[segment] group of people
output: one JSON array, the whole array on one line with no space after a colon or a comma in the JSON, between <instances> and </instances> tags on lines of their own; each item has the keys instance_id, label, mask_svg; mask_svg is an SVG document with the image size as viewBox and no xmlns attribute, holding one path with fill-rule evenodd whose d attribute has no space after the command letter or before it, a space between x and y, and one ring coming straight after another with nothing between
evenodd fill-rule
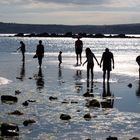
<instances>
[{"instance_id":1,"label":"group of people","mask_svg":"<svg viewBox=\"0 0 140 140\"><path fill-rule=\"evenodd\" d=\"M86 51L86 58L87 58L85 62L84 61L83 66L86 62L87 64L87 80L89 80L89 75L91 72L91 79L93 82L94 72L93 74L94 63L94 59L95 59L97 63L101 68L103 62L103 82L105 82L106 72L107 74L107 80L109 83L110 76L110 72L112 69L113 68L114 70L114 57L112 52L110 52L108 48L106 48L104 54L103 52L102 57L100 63L98 61L94 54L91 50L90 48L86 48L85 53ZM79 35L78 38L75 42L75 49L77 64L78 66L79 62L78 64L79 60L80 60L80 64L82 64L82 57L83 43L80 39Z\"/></svg>"},{"instance_id":2,"label":"group of people","mask_svg":"<svg viewBox=\"0 0 140 140\"><path fill-rule=\"evenodd\" d=\"M107 47L105 50L105 52L103 52L100 63L98 61L94 54L91 50L90 48L86 48L85 52L86 54L86 60L83 64L87 63L87 80L89 80L89 76L91 73L91 79L93 82L94 75L93 71L94 67L94 59L95 59L97 63L101 68L102 66L103 74L103 82L105 82L106 72L107 74L107 82L109 82L110 76L110 72L112 71L112 67L114 70L114 57L112 51L111 53ZM75 40L75 45L76 61L77 61L76 65L79 65L78 61L79 62L80 60L80 66L82 63L82 56L83 46L83 42L81 41L79 36L78 35L76 42ZM39 67L41 68L42 62L42 60L44 56L44 45L42 44L42 40L39 40L39 43L36 48L36 53L34 57L34 58L38 58ZM23 41L20 41L21 46L16 50L18 50L20 49L22 53L22 60L24 63L25 59L25 53L26 49L25 48L25 43L24 45ZM58 56L59 66L61 65L62 61L62 51L60 51ZM140 57L139 55L136 59L137 64L138 62L139 68L139 76L140 74Z\"/></svg>"}]
</instances>

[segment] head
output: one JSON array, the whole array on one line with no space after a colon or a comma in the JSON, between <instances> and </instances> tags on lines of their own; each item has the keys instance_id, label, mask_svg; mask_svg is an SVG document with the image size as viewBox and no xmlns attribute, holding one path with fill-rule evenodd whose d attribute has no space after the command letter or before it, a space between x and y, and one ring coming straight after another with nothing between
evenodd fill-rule
<instances>
[{"instance_id":1,"label":"head","mask_svg":"<svg viewBox=\"0 0 140 140\"><path fill-rule=\"evenodd\" d=\"M86 48L85 53L86 51L86 56L91 53L92 53L90 48Z\"/></svg>"},{"instance_id":2,"label":"head","mask_svg":"<svg viewBox=\"0 0 140 140\"><path fill-rule=\"evenodd\" d=\"M42 44L42 40L39 40L39 44Z\"/></svg>"},{"instance_id":3,"label":"head","mask_svg":"<svg viewBox=\"0 0 140 140\"><path fill-rule=\"evenodd\" d=\"M23 44L23 41L20 41L20 44Z\"/></svg>"},{"instance_id":4,"label":"head","mask_svg":"<svg viewBox=\"0 0 140 140\"><path fill-rule=\"evenodd\" d=\"M59 51L60 54L62 54L62 51Z\"/></svg>"},{"instance_id":5,"label":"head","mask_svg":"<svg viewBox=\"0 0 140 140\"><path fill-rule=\"evenodd\" d=\"M105 52L109 52L109 49L107 48L106 47Z\"/></svg>"}]
</instances>

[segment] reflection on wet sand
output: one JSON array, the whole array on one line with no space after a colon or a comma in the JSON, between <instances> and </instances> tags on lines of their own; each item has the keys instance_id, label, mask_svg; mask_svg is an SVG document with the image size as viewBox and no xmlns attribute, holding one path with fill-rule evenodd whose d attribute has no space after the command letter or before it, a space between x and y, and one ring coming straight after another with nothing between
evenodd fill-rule
<instances>
[{"instance_id":1,"label":"reflection on wet sand","mask_svg":"<svg viewBox=\"0 0 140 140\"><path fill-rule=\"evenodd\" d=\"M111 83L107 82L107 88L106 90L106 85L104 81L103 83L103 90L102 97L103 101L101 102L102 108L113 108L114 102L114 95L111 93L110 88L110 84Z\"/></svg>"},{"instance_id":2,"label":"reflection on wet sand","mask_svg":"<svg viewBox=\"0 0 140 140\"><path fill-rule=\"evenodd\" d=\"M82 71L80 70L76 70L76 73L74 77L75 79L75 88L77 93L78 93L82 90L83 84L80 80L82 79Z\"/></svg>"}]
</instances>

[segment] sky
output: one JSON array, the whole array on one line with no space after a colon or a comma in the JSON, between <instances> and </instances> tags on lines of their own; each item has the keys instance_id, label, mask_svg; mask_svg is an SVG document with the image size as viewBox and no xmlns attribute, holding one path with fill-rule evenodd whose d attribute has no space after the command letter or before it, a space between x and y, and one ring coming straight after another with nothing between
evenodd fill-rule
<instances>
[{"instance_id":1,"label":"sky","mask_svg":"<svg viewBox=\"0 0 140 140\"><path fill-rule=\"evenodd\" d=\"M17 23L38 24L53 24L74 25L104 25L121 24L140 23L140 0L0 0L0 22L13 23Z\"/></svg>"}]
</instances>

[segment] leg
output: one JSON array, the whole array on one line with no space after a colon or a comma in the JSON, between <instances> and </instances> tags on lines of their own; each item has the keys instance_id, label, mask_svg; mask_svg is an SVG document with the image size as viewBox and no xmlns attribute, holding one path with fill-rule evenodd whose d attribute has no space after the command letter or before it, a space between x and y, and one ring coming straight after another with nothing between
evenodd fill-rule
<instances>
[{"instance_id":1,"label":"leg","mask_svg":"<svg viewBox=\"0 0 140 140\"><path fill-rule=\"evenodd\" d=\"M104 70L103 73L103 82L105 82L106 70Z\"/></svg>"},{"instance_id":2,"label":"leg","mask_svg":"<svg viewBox=\"0 0 140 140\"><path fill-rule=\"evenodd\" d=\"M109 83L110 75L110 71L107 71L107 80Z\"/></svg>"},{"instance_id":3,"label":"leg","mask_svg":"<svg viewBox=\"0 0 140 140\"><path fill-rule=\"evenodd\" d=\"M89 80L89 71L90 69L87 63L87 80Z\"/></svg>"},{"instance_id":4,"label":"leg","mask_svg":"<svg viewBox=\"0 0 140 140\"><path fill-rule=\"evenodd\" d=\"M93 65L91 68L91 81L93 81L94 76L93 69Z\"/></svg>"},{"instance_id":5,"label":"leg","mask_svg":"<svg viewBox=\"0 0 140 140\"><path fill-rule=\"evenodd\" d=\"M26 53L22 52L22 60L24 63L25 59L25 54Z\"/></svg>"},{"instance_id":6,"label":"leg","mask_svg":"<svg viewBox=\"0 0 140 140\"><path fill-rule=\"evenodd\" d=\"M80 64L82 64L82 60L81 53L79 54L80 56Z\"/></svg>"},{"instance_id":7,"label":"leg","mask_svg":"<svg viewBox=\"0 0 140 140\"><path fill-rule=\"evenodd\" d=\"M38 61L40 68L42 64L42 57L38 57Z\"/></svg>"},{"instance_id":8,"label":"leg","mask_svg":"<svg viewBox=\"0 0 140 140\"><path fill-rule=\"evenodd\" d=\"M78 54L76 54L77 66L78 64Z\"/></svg>"}]
</instances>

